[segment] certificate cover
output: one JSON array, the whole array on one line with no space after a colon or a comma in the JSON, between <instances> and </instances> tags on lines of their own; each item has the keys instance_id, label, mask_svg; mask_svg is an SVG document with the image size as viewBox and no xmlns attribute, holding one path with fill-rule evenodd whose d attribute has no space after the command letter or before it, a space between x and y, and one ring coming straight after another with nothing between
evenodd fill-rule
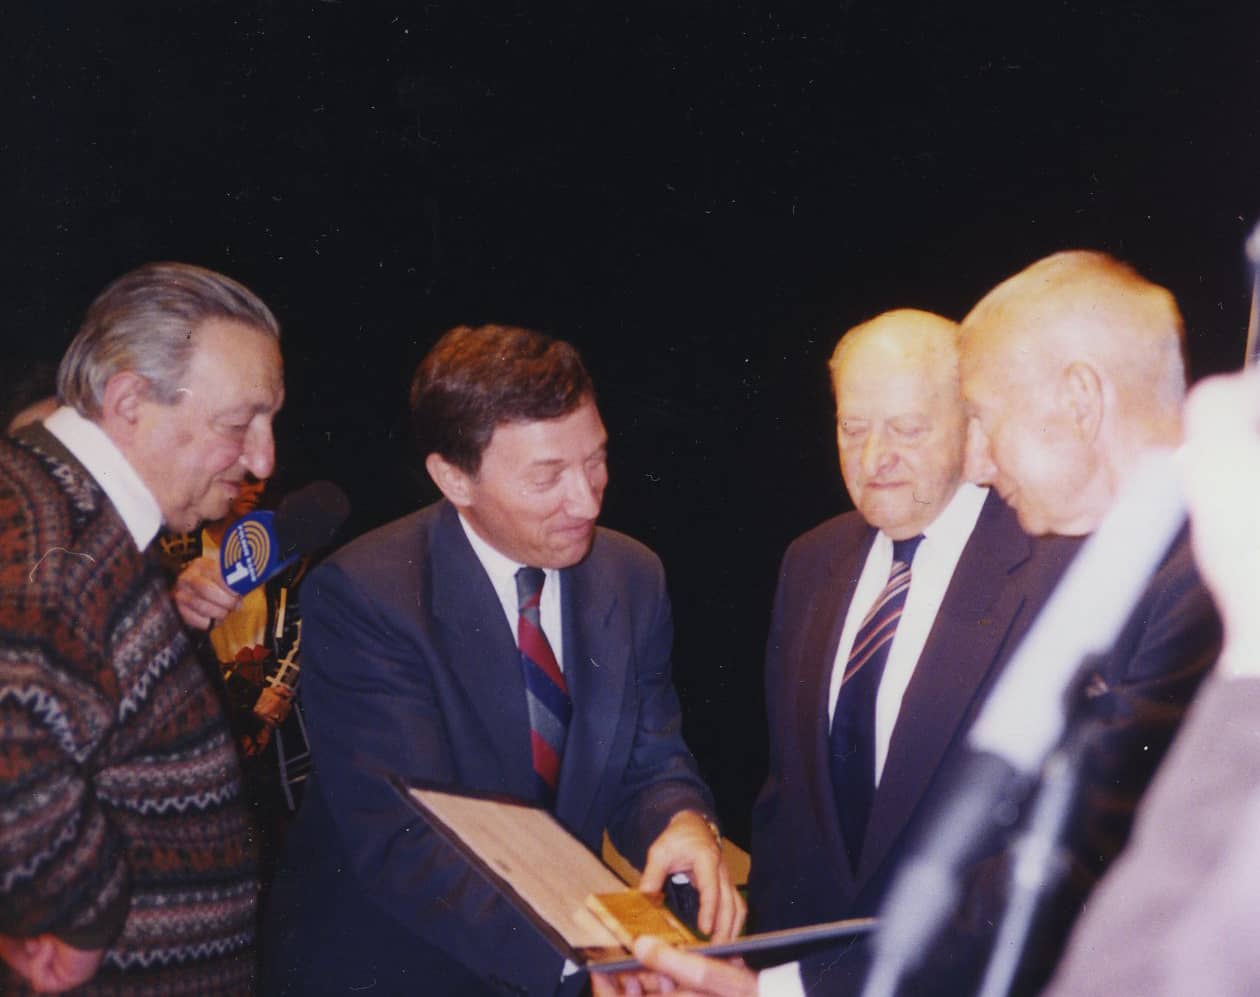
<instances>
[{"instance_id":1,"label":"certificate cover","mask_svg":"<svg viewBox=\"0 0 1260 997\"><path fill-rule=\"evenodd\" d=\"M435 831L457 849L507 900L519 909L563 956L586 969L611 972L637 967L622 942L635 933L630 915L615 935L590 909L593 903L604 916L621 905L608 895L636 893L542 808L506 798L471 795L395 782L399 791ZM875 919L864 918L746 936L721 944L697 943L686 947L712 955L736 955L863 933L875 927ZM668 941L677 942L682 936L661 931Z\"/></svg>"}]
</instances>

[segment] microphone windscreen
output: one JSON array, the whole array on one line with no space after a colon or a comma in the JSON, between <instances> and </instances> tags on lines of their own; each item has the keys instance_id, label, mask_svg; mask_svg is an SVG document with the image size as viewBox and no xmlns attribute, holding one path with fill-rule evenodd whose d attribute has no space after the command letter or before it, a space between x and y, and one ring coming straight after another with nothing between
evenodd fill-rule
<instances>
[{"instance_id":1,"label":"microphone windscreen","mask_svg":"<svg viewBox=\"0 0 1260 997\"><path fill-rule=\"evenodd\" d=\"M283 558L309 553L331 543L337 532L349 515L350 503L344 492L331 481L320 480L311 483L287 495L280 503L276 511L275 530Z\"/></svg>"}]
</instances>

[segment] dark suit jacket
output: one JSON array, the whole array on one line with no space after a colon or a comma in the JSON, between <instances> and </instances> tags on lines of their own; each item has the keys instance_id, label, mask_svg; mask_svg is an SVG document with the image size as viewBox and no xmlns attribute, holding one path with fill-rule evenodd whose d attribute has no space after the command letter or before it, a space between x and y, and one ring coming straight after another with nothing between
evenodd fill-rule
<instances>
[{"instance_id":1,"label":"dark suit jacket","mask_svg":"<svg viewBox=\"0 0 1260 997\"><path fill-rule=\"evenodd\" d=\"M312 573L303 586L306 634L303 698L315 757L315 772L267 915L266 993L341 993L375 986L381 992L550 994L559 986L563 959L547 942L405 806L387 780L389 776L529 799L534 790L526 700L514 634L450 504L441 502L372 532L337 553ZM676 811L688 808L712 815L712 800L681 737L679 704L670 679L672 622L661 563L649 550L625 536L600 528L587 559L560 574L566 677L574 708L558 787L557 818L594 851L605 829L630 860L640 865L649 845Z\"/></svg>"},{"instance_id":2,"label":"dark suit jacket","mask_svg":"<svg viewBox=\"0 0 1260 997\"><path fill-rule=\"evenodd\" d=\"M875 794L859 868L851 868L839 826L828 761L828 698L830 677L846 613L876 531L855 512L833 518L794 541L784 558L767 649L766 692L771 743L769 776L754 807L750 907L758 930L769 930L840 918L874 915L895 870L911 844L913 829L931 790L957 755L982 699L1076 549L1073 542L1032 540L1021 531L1013 513L991 492L965 547L903 700L880 783Z\"/></svg>"},{"instance_id":3,"label":"dark suit jacket","mask_svg":"<svg viewBox=\"0 0 1260 997\"><path fill-rule=\"evenodd\" d=\"M1074 730L1089 724L1077 806L1064 838L1068 872L1045 898L1025 954L1015 993L1035 993L1044 983L1072 923L1091 888L1126 842L1135 808L1200 681L1219 651L1220 623L1194 568L1184 530L1156 573L1112 650L1088 671L1072 708ZM1011 850L997 837L992 850L981 853L965 882L963 906L917 974L898 994L954 994L975 992L1005 907ZM998 657L1004 663L1078 544L1061 538L1028 541L1037 549L1019 572L977 583L998 592L996 606L1018 599L1025 605ZM935 803L920 796L921 805L913 820L901 825L896 847L884 848L885 865L873 869L875 857L866 855L855 879L852 873L840 901L851 906L809 916L813 919L874 914L900 860L918 835L930 832ZM861 943L807 956L802 963L802 977L810 996L858 994L869 962L866 947ZM983 696L997 675L994 669L980 682L942 762L929 754L924 761L938 776L934 790L948 787L947 772L966 751L963 740ZM958 585L969 588L967 572L981 567L970 558L981 524L963 556L912 684L918 681L941 628L957 633L945 611ZM825 838L826 852L817 849L799 863L821 880L820 866L835 867L847 863L837 839ZM925 716L947 708L951 680L939 675L941 699L927 701ZM815 764L818 800L828 786L824 753ZM915 734L899 725L908 715L905 704L894 739ZM754 837L753 879L757 879L758 848ZM892 751L879 792L892 774ZM965 661L966 643L955 648ZM789 781L800 775L784 768Z\"/></svg>"}]
</instances>

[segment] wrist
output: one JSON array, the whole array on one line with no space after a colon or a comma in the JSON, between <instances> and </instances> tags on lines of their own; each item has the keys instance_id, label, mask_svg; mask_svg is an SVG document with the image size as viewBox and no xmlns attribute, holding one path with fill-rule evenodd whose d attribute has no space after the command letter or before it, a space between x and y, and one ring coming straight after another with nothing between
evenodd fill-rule
<instances>
[{"instance_id":1,"label":"wrist","mask_svg":"<svg viewBox=\"0 0 1260 997\"><path fill-rule=\"evenodd\" d=\"M671 824L680 819L690 820L695 819L704 825L720 848L723 840L720 827L713 818L700 811L692 809L678 811L671 820Z\"/></svg>"}]
</instances>

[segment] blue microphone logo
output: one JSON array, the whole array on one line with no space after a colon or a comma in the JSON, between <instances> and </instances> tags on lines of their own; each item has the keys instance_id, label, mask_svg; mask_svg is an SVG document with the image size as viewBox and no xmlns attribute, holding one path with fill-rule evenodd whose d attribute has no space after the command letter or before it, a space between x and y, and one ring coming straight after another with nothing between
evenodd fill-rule
<instances>
[{"instance_id":1,"label":"blue microphone logo","mask_svg":"<svg viewBox=\"0 0 1260 997\"><path fill-rule=\"evenodd\" d=\"M277 567L278 543L274 528L274 512L260 511L247 514L231 526L225 534L220 553L220 566L223 579L232 590L243 596L269 577Z\"/></svg>"}]
</instances>

